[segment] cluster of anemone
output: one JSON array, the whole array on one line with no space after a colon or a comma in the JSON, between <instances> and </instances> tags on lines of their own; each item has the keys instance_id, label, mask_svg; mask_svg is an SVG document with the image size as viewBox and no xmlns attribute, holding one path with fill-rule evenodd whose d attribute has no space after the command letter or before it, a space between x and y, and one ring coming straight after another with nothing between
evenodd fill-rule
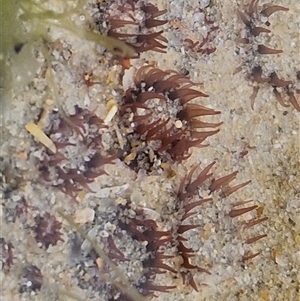
<instances>
[{"instance_id":1,"label":"cluster of anemone","mask_svg":"<svg viewBox=\"0 0 300 301\"><path fill-rule=\"evenodd\" d=\"M178 244L178 253L182 256L183 260L181 275L183 279L184 283L190 284L197 291L197 287L190 270L195 270L201 272L209 273L208 269L189 264L194 255L192 249L185 247L183 243L187 240L182 234L185 232L199 227L200 225L191 224L191 225L184 223L190 218L197 214L195 208L201 206L206 203L213 201L214 196L218 196L222 198L227 198L233 193L249 184L250 180L239 184L233 185L232 184L238 173L236 171L223 177L215 178L212 171L215 162L213 162L207 166L196 176L195 175L198 166L193 166L188 174L182 180L178 191L177 204L179 214L178 218L180 221L179 225L176 231ZM251 219L243 218L243 228L248 229L267 220L267 217L258 217L256 211L259 205L248 205L253 201L246 201L232 204L232 208L228 213L229 216L233 218L238 217L251 212ZM260 234L262 235L251 236L245 239L244 243L245 245L253 243L260 239L264 238L267 234ZM240 259L243 261L256 257L259 253L250 253L246 251L244 256ZM199 189L204 191L208 197L200 196L200 198L198 193Z\"/></svg>"},{"instance_id":2,"label":"cluster of anemone","mask_svg":"<svg viewBox=\"0 0 300 301\"><path fill-rule=\"evenodd\" d=\"M167 23L169 21L158 19L168 11L166 10L160 10L154 5L142 0L127 0L122 2L113 2L107 5L106 10L99 15L101 16L95 15L95 20L98 27L99 31L124 42L133 47L138 54L150 50L158 52L165 53L167 46L167 40L163 35L163 30L157 30L156 28Z\"/></svg>"},{"instance_id":3,"label":"cluster of anemone","mask_svg":"<svg viewBox=\"0 0 300 301\"><path fill-rule=\"evenodd\" d=\"M17 218L19 218L23 221L24 220L26 220L27 216L26 216L29 211L29 209L34 209L34 207L29 205L27 200L26 200L24 196L21 196L20 199L15 202L15 206L12 208L10 208L9 203L8 201L8 206L6 209L6 220L9 222L15 222Z\"/></svg>"},{"instance_id":4,"label":"cluster of anemone","mask_svg":"<svg viewBox=\"0 0 300 301\"><path fill-rule=\"evenodd\" d=\"M190 171L181 181L178 189L171 200L174 204L174 212L177 221L169 224L152 218L146 208L140 207L130 201L118 205L111 221L115 225L112 232L101 239L109 258L119 266L123 263L132 261L130 253L126 253L122 243L124 234L133 246L139 245L143 254L140 258L142 267L141 275L131 280L133 285L142 296L156 296L157 292L169 292L175 289L177 285L163 285L157 283L157 276L166 273L172 275L172 280L181 277L183 285L189 286L196 291L199 291L197 283L194 278L196 272L210 274L210 267L206 262L204 267L196 265L192 260L196 255L195 249L186 246L188 240L184 233L195 230L201 231L202 225L197 224L191 219L199 213L198 208L205 211L203 205L219 198L224 199L250 183L250 181L234 184L237 175L236 171L221 177L215 177L212 169L216 163L213 162L197 173L197 166L193 166ZM252 253L247 250L247 246L265 237L266 234L253 235L253 227L266 221L267 217L258 212L258 206L251 201L234 202L231 206L231 210L227 212L228 217L239 219L238 231L242 232L245 253L238 260L244 262L257 256L260 252ZM132 300L111 283L106 283L105 287L107 291L106 296L110 296L111 300ZM101 279L92 282L99 287ZM251 229L250 234L246 232Z\"/></svg>"},{"instance_id":5,"label":"cluster of anemone","mask_svg":"<svg viewBox=\"0 0 300 301\"><path fill-rule=\"evenodd\" d=\"M202 24L202 28L205 28L205 32L201 33L197 33L201 30L198 29L194 31L194 33L197 38L195 41L192 37L185 38L183 42L183 45L189 53L196 53L208 55L213 53L217 50L213 43L216 37L216 33L219 28L215 23L215 21L212 16L208 15L208 14L205 9L198 9L198 13L201 14L203 19Z\"/></svg>"},{"instance_id":6,"label":"cluster of anemone","mask_svg":"<svg viewBox=\"0 0 300 301\"><path fill-rule=\"evenodd\" d=\"M300 85L297 83L297 79L294 81L289 80L287 81L279 78L275 71L271 72L267 77L263 77L263 73L262 68L260 66L252 68L252 78L254 82L258 85L253 88L253 92L251 96L251 108L254 109L254 102L258 93L260 87L264 84L270 84L273 88L273 92L277 100L281 106L286 107L290 107L291 104L297 111L300 111L300 106L296 98L295 94L300 94L300 90L296 87ZM285 93L288 98L288 102L285 102L283 94Z\"/></svg>"},{"instance_id":7,"label":"cluster of anemone","mask_svg":"<svg viewBox=\"0 0 300 301\"><path fill-rule=\"evenodd\" d=\"M35 224L34 228L35 238L37 242L47 249L50 245L55 246L58 242L59 241L64 241L62 237L62 233L60 231L62 226L61 222L57 221L56 217L46 212L45 214L36 216L35 219Z\"/></svg>"},{"instance_id":8,"label":"cluster of anemone","mask_svg":"<svg viewBox=\"0 0 300 301\"><path fill-rule=\"evenodd\" d=\"M151 171L165 162L181 162L191 156L190 148L208 146L204 142L208 137L218 133L221 122L215 123L205 121L204 118L208 116L220 114L220 112L202 105L190 102L198 97L209 97L202 92L192 88L195 84L188 77L171 70L164 71L158 68L147 65L140 68L136 73L134 77L134 86L127 89L124 96L121 101L119 112L121 130L124 134L126 141L122 149L122 156L125 163L135 170L144 169L147 171Z\"/></svg>"},{"instance_id":9,"label":"cluster of anemone","mask_svg":"<svg viewBox=\"0 0 300 301\"><path fill-rule=\"evenodd\" d=\"M272 86L275 97L280 104L285 107L292 105L296 109L300 112L300 107L296 99L292 85L292 81L287 81L279 78L275 71L270 73L265 72L265 76L263 70L262 65L257 58L261 55L276 55L282 53L282 50L270 48L256 41L258 36L265 34L269 34L272 30L261 26L256 26L256 21L259 15L259 14L267 18L278 11L288 11L288 9L282 6L267 4L263 6L258 14L258 8L259 0L251 0L247 12L243 12L237 9L237 13L245 28L244 34L237 39L237 43L244 46L246 56L246 65L251 57L255 58L254 65L250 63L250 75L251 79L254 84L253 92L250 98L252 110L259 90L263 85L267 84ZM288 103L285 103L281 94L278 90L278 88L282 88L286 93L288 97ZM243 64L236 68L234 75L242 70L243 70Z\"/></svg>"},{"instance_id":10,"label":"cluster of anemone","mask_svg":"<svg viewBox=\"0 0 300 301\"><path fill-rule=\"evenodd\" d=\"M265 33L269 33L272 31L264 27L254 25L258 14L260 14L266 17L270 16L274 13L278 11L288 11L288 9L284 7L275 5L269 5L265 7L258 13L258 7L259 0L251 0L250 5L249 3L248 11L244 13L240 10L237 11L238 16L245 26L245 35L238 38L237 42L245 45L248 44L255 44L256 40L255 38L261 34ZM258 54L278 54L282 53L282 50L273 49L266 46L262 44L258 44L253 51L257 51Z\"/></svg>"},{"instance_id":11,"label":"cluster of anemone","mask_svg":"<svg viewBox=\"0 0 300 301\"><path fill-rule=\"evenodd\" d=\"M69 116L61 117L58 111L53 111L50 117L51 123L49 127L45 132L55 145L58 152L54 153L47 149L43 152L38 165L39 169L39 181L47 185L55 187L71 197L75 200L79 192L83 190L92 191L88 184L92 183L98 176L106 174L103 168L105 164L112 163L116 156L107 156L103 153L102 138L101 131L105 126L102 120L93 112L87 109L83 109L76 106L75 113Z\"/></svg>"}]
</instances>

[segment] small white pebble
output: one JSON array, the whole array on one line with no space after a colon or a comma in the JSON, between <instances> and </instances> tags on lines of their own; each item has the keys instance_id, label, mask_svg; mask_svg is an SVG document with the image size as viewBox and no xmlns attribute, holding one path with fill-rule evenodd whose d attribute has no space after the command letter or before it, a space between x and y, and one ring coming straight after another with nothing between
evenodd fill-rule
<instances>
[{"instance_id":1,"label":"small white pebble","mask_svg":"<svg viewBox=\"0 0 300 301\"><path fill-rule=\"evenodd\" d=\"M74 217L74 222L76 223L83 224L88 222L92 222L94 220L95 212L93 209L89 208L85 208L77 210L76 211Z\"/></svg>"},{"instance_id":2,"label":"small white pebble","mask_svg":"<svg viewBox=\"0 0 300 301\"><path fill-rule=\"evenodd\" d=\"M133 86L134 82L133 81L134 75L136 71L136 68L132 66L130 68L125 70L124 75L122 81L123 88L125 91L132 86Z\"/></svg>"},{"instance_id":3,"label":"small white pebble","mask_svg":"<svg viewBox=\"0 0 300 301\"><path fill-rule=\"evenodd\" d=\"M287 258L282 256L277 256L275 260L278 265L282 267L284 267L288 266L288 262Z\"/></svg>"},{"instance_id":4,"label":"small white pebble","mask_svg":"<svg viewBox=\"0 0 300 301\"><path fill-rule=\"evenodd\" d=\"M275 143L274 146L275 149L277 149L281 148L281 144L279 143Z\"/></svg>"},{"instance_id":5,"label":"small white pebble","mask_svg":"<svg viewBox=\"0 0 300 301\"><path fill-rule=\"evenodd\" d=\"M116 227L116 225L109 222L105 224L104 229L107 231L111 232L115 231Z\"/></svg>"},{"instance_id":6,"label":"small white pebble","mask_svg":"<svg viewBox=\"0 0 300 301\"><path fill-rule=\"evenodd\" d=\"M261 18L261 22L266 23L268 21L268 17L262 16Z\"/></svg>"},{"instance_id":7,"label":"small white pebble","mask_svg":"<svg viewBox=\"0 0 300 301\"><path fill-rule=\"evenodd\" d=\"M142 11L138 11L135 15L135 19L138 21L142 21L145 17L145 13Z\"/></svg>"},{"instance_id":8,"label":"small white pebble","mask_svg":"<svg viewBox=\"0 0 300 301\"><path fill-rule=\"evenodd\" d=\"M199 5L201 9L203 9L207 7L208 5L209 7L210 1L211 0L201 0L200 2L199 0Z\"/></svg>"},{"instance_id":9,"label":"small white pebble","mask_svg":"<svg viewBox=\"0 0 300 301\"><path fill-rule=\"evenodd\" d=\"M200 23L204 21L204 17L205 17L204 13L200 12L196 12L198 13L195 13L194 18L194 22L198 22Z\"/></svg>"},{"instance_id":10,"label":"small white pebble","mask_svg":"<svg viewBox=\"0 0 300 301\"><path fill-rule=\"evenodd\" d=\"M31 287L32 286L32 282L31 281L27 281L26 284L27 287Z\"/></svg>"},{"instance_id":11,"label":"small white pebble","mask_svg":"<svg viewBox=\"0 0 300 301\"><path fill-rule=\"evenodd\" d=\"M176 120L175 123L175 127L178 129L182 128L183 125L181 120Z\"/></svg>"},{"instance_id":12,"label":"small white pebble","mask_svg":"<svg viewBox=\"0 0 300 301\"><path fill-rule=\"evenodd\" d=\"M136 111L138 115L146 115L147 112L146 111L144 108L137 108L137 111Z\"/></svg>"}]
</instances>

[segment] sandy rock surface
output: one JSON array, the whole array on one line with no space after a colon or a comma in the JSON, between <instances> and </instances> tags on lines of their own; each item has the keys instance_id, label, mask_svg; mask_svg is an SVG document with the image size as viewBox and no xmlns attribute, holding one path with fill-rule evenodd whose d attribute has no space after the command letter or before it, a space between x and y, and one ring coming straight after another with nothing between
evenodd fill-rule
<instances>
[{"instance_id":1,"label":"sandy rock surface","mask_svg":"<svg viewBox=\"0 0 300 301\"><path fill-rule=\"evenodd\" d=\"M217 192L211 193L209 184L205 182L196 192L198 199L213 197L211 201L195 208L195 213L185 224L200 226L184 233L186 247L192 249L194 254L191 263L209 270L210 274L203 272L192 272L198 291L183 283L181 275L182 259L175 244L169 244L164 252L175 257L164 261L179 273L156 274L155 284L177 287L169 292L155 292L155 300L190 301L195 300L300 301L300 136L299 127L300 113L291 103L285 107L278 102L276 95L280 94L284 103L289 103L289 92L293 92L300 105L300 74L300 5L297 0L273 1L271 5L279 5L289 9L276 12L269 16L254 12L251 18L256 25L272 31L254 36L237 15L237 9L247 15L249 1L157 1L148 1L167 13L157 18L170 21L160 27L167 42L166 54L147 50L139 58L130 60L131 68L125 71L118 60L102 48L54 25L50 30L51 41L44 50L36 48L36 58L39 62L34 78L26 85L18 85L22 80L17 78L12 93L1 100L1 116L0 171L2 175L0 191L1 204L0 245L0 272L2 300L121 300L118 295L108 296L106 292L110 279L120 277L108 269L87 240L83 239L57 211L61 210L82 226L84 231L105 249L109 238L117 233L119 225L116 219L135 218L143 208L143 219L155 220L160 231L178 230L180 218L185 214L175 206L180 183L194 165L198 165L197 175L212 162L216 162L212 169L214 179L239 171L231 186L252 180L246 186L227 196ZM163 70L174 70L198 84L193 88L210 96L196 98L191 102L222 112L218 115L205 117L206 122L223 122L218 133L206 139L207 148L190 148L192 155L180 164L171 161L157 160L151 172L131 169L127 164L135 155L128 153L126 159L116 156L116 151L127 143L126 134L114 106L119 110L126 88L132 87L135 71L147 63ZM118 265L130 282L136 281L143 273L147 242L141 243L125 231L120 231L114 243L128 261L117 259ZM57 166L63 170L85 171L95 153L88 145L96 144L99 138L107 163L100 167L102 173L70 196L65 186L67 181L60 178ZM58 131L62 110L66 116L76 116L78 107L91 112L88 126L86 122L81 130L89 135L89 143L77 130ZM289 85L275 88L275 84L254 81L253 69L260 66L263 79L275 72L280 80L289 81ZM254 211L231 218L229 213L247 200L245 207L257 205ZM54 154L41 135L51 133L49 140L67 142ZM157 116L172 115L174 108L153 106ZM183 39L200 40L209 35L208 40L200 50ZM274 49L281 49L283 53L261 54L258 44ZM67 8L58 1L48 1L49 8L59 11ZM263 216L269 219L247 228L244 223ZM25 126L32 123L37 124L41 132L29 133ZM97 11L96 5L87 5L86 14L95 15ZM258 2L258 13L267 8L262 0ZM248 239L264 234L268 236L251 243ZM80 25L81 11L71 17ZM243 260L246 256L260 252L254 259ZM259 86L252 110L251 98ZM97 118L104 120L106 124L98 128ZM118 214L117 208L123 208L130 202L130 207ZM52 162L46 177L44 166ZM51 57L49 66L44 51ZM241 38L249 38L248 42L241 42ZM105 1L98 1L102 5L106 9Z\"/></svg>"}]
</instances>

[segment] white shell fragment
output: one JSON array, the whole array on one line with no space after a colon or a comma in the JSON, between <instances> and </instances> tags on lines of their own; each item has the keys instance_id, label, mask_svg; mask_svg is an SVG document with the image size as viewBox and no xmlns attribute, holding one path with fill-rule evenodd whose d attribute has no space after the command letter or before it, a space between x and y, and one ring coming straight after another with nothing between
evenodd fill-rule
<instances>
[{"instance_id":1,"label":"white shell fragment","mask_svg":"<svg viewBox=\"0 0 300 301\"><path fill-rule=\"evenodd\" d=\"M134 85L134 80L133 82L135 71L136 73L136 68L132 66L130 68L125 70L124 75L122 81L122 83L124 91L126 91L126 90Z\"/></svg>"},{"instance_id":2,"label":"white shell fragment","mask_svg":"<svg viewBox=\"0 0 300 301\"><path fill-rule=\"evenodd\" d=\"M108 111L108 112L104 120L104 124L106 125L110 124L109 123L113 118L116 114L118 110L118 108L115 101L114 100L110 100L107 105Z\"/></svg>"},{"instance_id":3,"label":"white shell fragment","mask_svg":"<svg viewBox=\"0 0 300 301\"><path fill-rule=\"evenodd\" d=\"M45 134L39 126L33 123L30 123L25 126L25 127L28 132L39 142L41 143L54 153L58 152L57 151L56 147L52 140Z\"/></svg>"}]
</instances>

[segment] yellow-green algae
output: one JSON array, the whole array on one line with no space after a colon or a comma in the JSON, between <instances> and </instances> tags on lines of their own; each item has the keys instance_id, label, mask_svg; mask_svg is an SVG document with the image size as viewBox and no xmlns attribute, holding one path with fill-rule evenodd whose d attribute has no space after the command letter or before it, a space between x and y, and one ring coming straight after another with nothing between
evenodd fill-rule
<instances>
[{"instance_id":1,"label":"yellow-green algae","mask_svg":"<svg viewBox=\"0 0 300 301\"><path fill-rule=\"evenodd\" d=\"M54 11L47 8L47 1L23 0L24 1L8 0L1 0L0 12L1 28L0 39L1 43L0 56L0 80L1 96L5 98L10 98L12 90L17 88L26 86L34 77L40 65L34 57L33 50L37 48L46 42L52 40L48 31L54 27L72 34L77 38L87 41L94 42L95 45L102 45L115 56L124 58L135 57L138 55L133 48L125 43L116 39L97 33L94 29L94 23L92 19L85 10L85 1L80 0L71 2L60 2L63 8L63 12ZM86 22L80 26L71 21L71 15L83 16Z\"/></svg>"}]
</instances>

